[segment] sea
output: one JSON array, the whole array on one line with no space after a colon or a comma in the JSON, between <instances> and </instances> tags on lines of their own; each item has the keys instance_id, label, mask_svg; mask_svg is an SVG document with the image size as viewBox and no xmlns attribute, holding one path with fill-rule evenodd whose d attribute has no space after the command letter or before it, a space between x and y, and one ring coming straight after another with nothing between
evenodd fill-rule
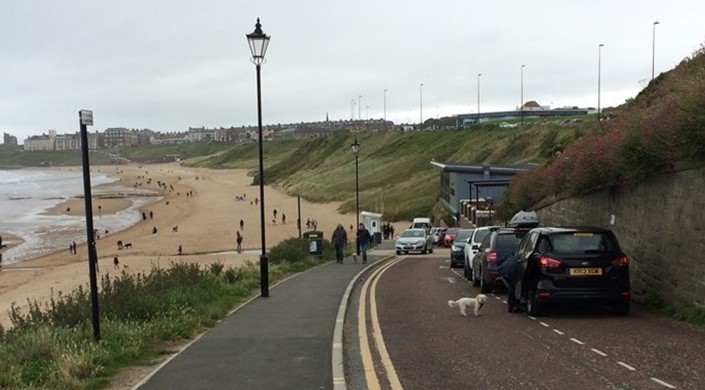
<instances>
[{"instance_id":1,"label":"sea","mask_svg":"<svg viewBox=\"0 0 705 390\"><path fill-rule=\"evenodd\" d=\"M70 242L84 243L87 237L85 216L52 215L45 213L49 209L71 198L83 197L83 174L80 170L72 171L21 169L0 170L0 235L3 235L3 244L9 244L10 238L5 232L22 238L22 243L9 249L2 249L3 264L14 263L64 249L68 252ZM114 232L125 229L140 221L141 217L138 208L159 198L149 197L133 197L132 204L128 209L109 215L94 215L93 222L94 228L101 232L105 231ZM91 186L114 182L116 178L100 172L91 172ZM92 195L116 192L114 188L107 190L92 189ZM131 193L139 190L129 187L119 192Z\"/></svg>"}]
</instances>

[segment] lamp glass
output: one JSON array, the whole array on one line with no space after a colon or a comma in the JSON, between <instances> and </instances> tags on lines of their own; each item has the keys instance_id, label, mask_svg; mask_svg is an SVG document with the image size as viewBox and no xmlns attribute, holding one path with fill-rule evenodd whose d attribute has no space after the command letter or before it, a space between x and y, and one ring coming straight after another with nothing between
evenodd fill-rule
<instances>
[{"instance_id":1,"label":"lamp glass","mask_svg":"<svg viewBox=\"0 0 705 390\"><path fill-rule=\"evenodd\" d=\"M351 145L353 152L356 156L359 152L360 146L361 146L357 140L356 138L353 144L351 144Z\"/></svg>"}]
</instances>

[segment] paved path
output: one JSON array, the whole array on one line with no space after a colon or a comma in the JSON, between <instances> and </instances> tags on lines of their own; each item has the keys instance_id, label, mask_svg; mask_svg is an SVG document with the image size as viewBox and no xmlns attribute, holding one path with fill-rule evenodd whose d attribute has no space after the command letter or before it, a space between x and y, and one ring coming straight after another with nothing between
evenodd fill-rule
<instances>
[{"instance_id":1,"label":"paved path","mask_svg":"<svg viewBox=\"0 0 705 390\"><path fill-rule=\"evenodd\" d=\"M335 325L341 302L351 281L366 267L393 253L393 241L384 241L378 250L370 252L368 265L353 262L352 258L346 258L344 264L331 262L290 278L270 289L270 298L258 297L236 311L173 358L136 388L143 389L333 389L332 352ZM336 384L343 385L341 375L336 380Z\"/></svg>"}]
</instances>

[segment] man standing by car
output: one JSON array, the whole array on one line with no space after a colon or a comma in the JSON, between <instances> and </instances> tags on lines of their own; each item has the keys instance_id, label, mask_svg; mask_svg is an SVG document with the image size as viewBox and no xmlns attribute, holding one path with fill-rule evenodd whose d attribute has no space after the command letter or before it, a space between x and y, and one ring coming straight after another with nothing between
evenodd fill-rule
<instances>
[{"instance_id":1,"label":"man standing by car","mask_svg":"<svg viewBox=\"0 0 705 390\"><path fill-rule=\"evenodd\" d=\"M521 310L515 294L516 286L518 282L519 270L517 269L518 265L519 255L515 254L503 262L498 269L507 287L507 299L508 311L509 313L522 311Z\"/></svg>"},{"instance_id":2,"label":"man standing by car","mask_svg":"<svg viewBox=\"0 0 705 390\"><path fill-rule=\"evenodd\" d=\"M366 265L367 259L367 252L369 245L371 241L371 235L369 231L365 227L364 223L360 223L357 232L357 239L359 243L362 256L362 263Z\"/></svg>"},{"instance_id":3,"label":"man standing by car","mask_svg":"<svg viewBox=\"0 0 705 390\"><path fill-rule=\"evenodd\" d=\"M331 237L331 241L336 251L336 255L337 263L343 263L344 253L345 246L347 245L347 234L344 228L341 224L338 224Z\"/></svg>"}]
</instances>

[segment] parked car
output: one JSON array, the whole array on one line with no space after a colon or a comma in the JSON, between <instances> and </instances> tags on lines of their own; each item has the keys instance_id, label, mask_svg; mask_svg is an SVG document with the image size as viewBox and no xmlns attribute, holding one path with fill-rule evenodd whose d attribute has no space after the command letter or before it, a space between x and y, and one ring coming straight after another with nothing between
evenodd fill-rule
<instances>
[{"instance_id":1,"label":"parked car","mask_svg":"<svg viewBox=\"0 0 705 390\"><path fill-rule=\"evenodd\" d=\"M399 255L401 252L408 253L412 251L417 251L425 254L428 252L433 253L433 241L432 236L428 234L426 228L419 228L417 229L407 229L397 238L395 245L396 254Z\"/></svg>"},{"instance_id":2,"label":"parked car","mask_svg":"<svg viewBox=\"0 0 705 390\"><path fill-rule=\"evenodd\" d=\"M530 230L521 242L517 251L519 275L515 291L517 299L525 299L527 311L530 315L540 315L544 305L556 302L583 302L613 305L621 315L629 314L631 294L628 257L623 253L613 232L607 229L592 227L569 228L541 227Z\"/></svg>"},{"instance_id":3,"label":"parked car","mask_svg":"<svg viewBox=\"0 0 705 390\"><path fill-rule=\"evenodd\" d=\"M456 238L457 234L460 229L460 228L451 227L446 230L444 235L444 239L443 243L444 247L448 248L452 245Z\"/></svg>"},{"instance_id":4,"label":"parked car","mask_svg":"<svg viewBox=\"0 0 705 390\"><path fill-rule=\"evenodd\" d=\"M479 286L482 293L487 293L491 291L493 287L500 279L499 267L506 259L515 254L518 247L519 243L527 231L525 229L505 228L492 228L489 233L483 240L476 254L473 259L473 286Z\"/></svg>"},{"instance_id":5,"label":"parked car","mask_svg":"<svg viewBox=\"0 0 705 390\"><path fill-rule=\"evenodd\" d=\"M479 248L482 241L491 231L492 228L500 228L497 226L482 226L474 229L471 235L467 240L464 250L464 275L466 279L472 281L473 279L473 272L472 261ZM478 284L479 286L479 279Z\"/></svg>"},{"instance_id":6,"label":"parked car","mask_svg":"<svg viewBox=\"0 0 705 390\"><path fill-rule=\"evenodd\" d=\"M439 227L436 232L436 237L434 237L434 243L438 246L444 246L445 234L448 228L444 227Z\"/></svg>"},{"instance_id":7,"label":"parked car","mask_svg":"<svg viewBox=\"0 0 705 390\"><path fill-rule=\"evenodd\" d=\"M462 229L457 232L455 240L451 246L450 251L450 267L453 268L457 266L459 267L464 265L465 248L468 241L474 230L475 229Z\"/></svg>"}]
</instances>

